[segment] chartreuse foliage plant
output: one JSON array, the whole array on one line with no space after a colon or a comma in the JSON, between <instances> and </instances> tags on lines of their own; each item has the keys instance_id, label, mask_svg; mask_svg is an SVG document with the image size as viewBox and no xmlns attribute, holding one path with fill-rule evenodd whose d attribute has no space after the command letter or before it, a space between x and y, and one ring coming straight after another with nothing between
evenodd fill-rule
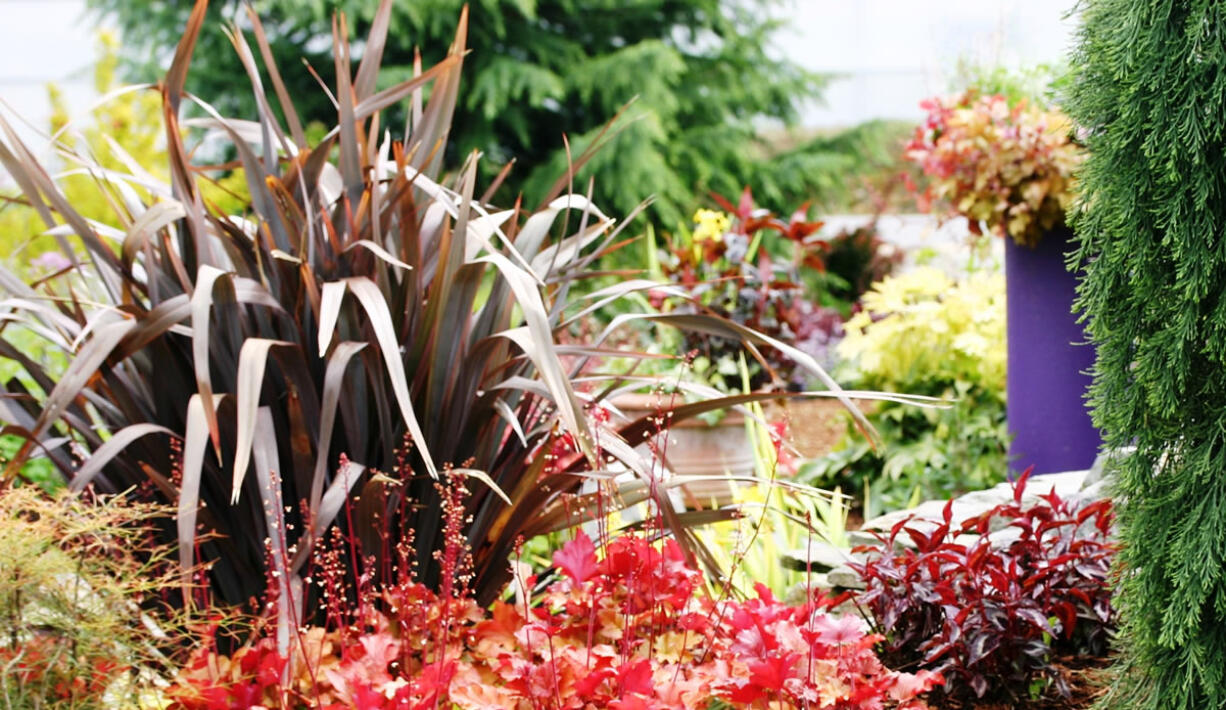
<instances>
[{"instance_id":1,"label":"chartreuse foliage plant","mask_svg":"<svg viewBox=\"0 0 1226 710\"><path fill-rule=\"evenodd\" d=\"M73 151L89 153L100 170L131 171L134 166L164 181L167 175L165 145L157 96L150 92L132 91L121 93L95 107L85 120L69 123L70 108L54 84L48 87L53 111L47 131L56 137L58 145L70 156ZM0 259L16 270L29 269L39 255L56 249L57 241L45 233L48 229L37 212L18 191L0 194ZM113 229L120 226L113 200L123 198L99 188L99 183L75 161L70 158L58 162L62 173L60 184L66 197L83 216ZM104 31L98 34L98 59L94 66L93 87L97 94L105 96L119 88L116 76L118 57L118 40L114 32ZM35 267L44 274L54 270L63 261L51 254Z\"/></svg>"},{"instance_id":2,"label":"chartreuse foliage plant","mask_svg":"<svg viewBox=\"0 0 1226 710\"><path fill-rule=\"evenodd\" d=\"M592 393L577 393L554 336L603 303L658 283L634 280L576 297L593 260L622 239L621 227L582 196L564 193L570 177L560 175L540 210L498 209L477 192L478 156L471 155L450 175L441 170L468 46L464 13L445 59L380 90L379 68L394 16L392 0L381 2L355 68L342 15L334 26L336 124L313 146L275 63L257 61L271 54L255 11L229 33L259 98L258 121L230 120L183 89L209 3L198 0L159 92L166 133L170 185L118 170L97 175L102 186L122 196L117 239L73 208L60 187L3 120L0 159L46 226L66 233L64 274L29 284L0 270L5 320L22 323L70 360L64 372L51 371L9 346L2 354L19 362L37 389L15 378L1 383L0 416L24 442L3 471L6 485L34 455L48 458L71 488L135 493L177 506L171 531L184 576L200 560L209 566L207 593L218 603L243 604L254 597L274 598L280 651L321 590L305 582L313 550L334 523L361 542L379 576L394 581L400 547L411 546L422 585L441 586L443 525L440 481L470 480L461 533L472 557L470 587L480 604L494 600L510 580L509 558L518 541L601 516L612 498L607 489L579 494L585 480L611 486L613 459L636 478L626 498L661 499L670 485L628 442L641 442L661 425L641 419L618 431L588 417L588 405L607 389L603 381L585 381ZM232 216L204 196L202 170L190 161L200 145L186 142L179 117L190 101L209 118L198 122L230 142L250 194L250 209ZM702 314L655 317L662 323L714 329L792 354L837 389L811 357L733 323ZM693 564L709 562L686 527L704 519L660 505L662 520ZM403 103L410 120L389 128L382 111ZM682 419L730 402L688 404L673 416ZM582 360L598 352L577 344L566 355ZM129 183L141 184L149 201L122 188Z\"/></svg>"},{"instance_id":3,"label":"chartreuse foliage plant","mask_svg":"<svg viewBox=\"0 0 1226 710\"><path fill-rule=\"evenodd\" d=\"M1090 157L1081 173L1081 204L1074 221L1079 243L1075 263L1085 269L1078 298L1098 353L1091 392L1092 413L1108 447L1131 450L1113 467L1120 526L1121 677L1103 706L1145 709L1226 709L1226 524L1226 449L1221 438L1226 417L1222 404L1226 383L1226 242L1226 166L1219 158L1226 149L1226 16L1220 3L1183 0L1097 0L1084 3L1067 108L1084 132Z\"/></svg>"},{"instance_id":4,"label":"chartreuse foliage plant","mask_svg":"<svg viewBox=\"0 0 1226 710\"><path fill-rule=\"evenodd\" d=\"M121 706L136 707L153 699L149 678L167 673L175 645L187 639L185 617L164 604L165 590L174 583L172 546L150 543L158 520L168 513L157 505L134 503L118 496L92 500L64 491L49 497L31 486L0 491L0 701L7 708L72 708L87 710Z\"/></svg>"},{"instance_id":5,"label":"chartreuse foliage plant","mask_svg":"<svg viewBox=\"0 0 1226 710\"><path fill-rule=\"evenodd\" d=\"M886 443L878 452L852 427L833 453L803 466L802 479L818 485L837 485L866 495L866 514L905 507L920 500L944 497L991 486L1005 478L1008 433L1005 426L1005 319L1003 275L979 269L957 282L936 268L922 267L910 272L884 279L862 297L862 310L847 321L838 351L848 365L843 380L859 389L917 394L949 400L945 406L922 407L888 400L877 403L869 417Z\"/></svg>"}]
</instances>

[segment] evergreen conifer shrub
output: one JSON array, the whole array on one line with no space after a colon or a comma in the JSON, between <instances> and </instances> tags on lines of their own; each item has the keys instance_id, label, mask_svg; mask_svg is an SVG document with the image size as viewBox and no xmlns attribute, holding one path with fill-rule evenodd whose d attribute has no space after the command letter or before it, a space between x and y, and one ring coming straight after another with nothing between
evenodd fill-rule
<instances>
[{"instance_id":1,"label":"evergreen conifer shrub","mask_svg":"<svg viewBox=\"0 0 1226 710\"><path fill-rule=\"evenodd\" d=\"M1115 469L1122 547L1118 602L1122 615L1123 678L1104 705L1111 708L1226 709L1226 406L1226 162L1226 2L1199 0L1092 0L1083 4L1079 42L1072 64L1076 69L1068 108L1084 130L1090 157L1082 172L1081 206L1075 220L1080 246L1073 259L1086 268L1079 295L1098 354L1091 394L1094 417L1109 447L1136 447Z\"/></svg>"}]
</instances>

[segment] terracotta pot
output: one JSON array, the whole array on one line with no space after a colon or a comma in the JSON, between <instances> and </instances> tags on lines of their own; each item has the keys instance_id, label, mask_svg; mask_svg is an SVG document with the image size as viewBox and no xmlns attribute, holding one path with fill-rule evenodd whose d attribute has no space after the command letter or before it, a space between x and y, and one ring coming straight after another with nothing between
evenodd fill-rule
<instances>
[{"instance_id":1,"label":"terracotta pot","mask_svg":"<svg viewBox=\"0 0 1226 710\"><path fill-rule=\"evenodd\" d=\"M752 443L746 431L744 415L729 410L722 419L713 425L697 418L678 421L658 438L656 448L663 454L665 467L678 476L710 476L718 478L688 482L679 488L687 505L694 507L716 507L732 503L735 497L735 487L749 484L728 478L754 476L755 458ZM622 412L627 422L658 413L670 406L670 397L651 394L627 394L616 397L611 403ZM652 455L651 447L646 441L637 447L646 456Z\"/></svg>"}]
</instances>

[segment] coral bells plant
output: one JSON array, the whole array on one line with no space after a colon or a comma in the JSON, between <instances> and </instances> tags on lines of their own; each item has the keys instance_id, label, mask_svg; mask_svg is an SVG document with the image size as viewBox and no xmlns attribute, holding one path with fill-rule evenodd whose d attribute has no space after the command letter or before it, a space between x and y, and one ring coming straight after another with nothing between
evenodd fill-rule
<instances>
[{"instance_id":1,"label":"coral bells plant","mask_svg":"<svg viewBox=\"0 0 1226 710\"><path fill-rule=\"evenodd\" d=\"M886 639L886 660L902 664L915 664L944 674L947 694L1019 701L1051 688L1067 697L1068 684L1053 661L1058 653L1102 658L1117 617L1111 604L1110 565L1116 548L1110 538L1113 515L1109 498L1079 505L1050 491L1032 505L1022 502L1028 472L1014 486L1014 500L957 525L952 522L952 502L945 506L943 520L924 526L909 518L897 523L879 545L860 549L870 554L863 564L853 565L868 587L857 599Z\"/></svg>"},{"instance_id":2,"label":"coral bells plant","mask_svg":"<svg viewBox=\"0 0 1226 710\"><path fill-rule=\"evenodd\" d=\"M463 539L451 536L440 556L453 583L434 591L406 577L402 584L365 592L354 606L340 604L327 627L306 628L280 654L275 640L259 636L228 657L210 646L199 650L171 687L172 709L213 710L246 707L537 709L606 707L616 709L706 708L722 704L767 708L927 708L920 696L941 681L934 672L900 673L883 667L872 650L882 637L868 633L862 620L827 613L834 600L816 597L796 606L783 605L760 585L754 600L719 600L707 593L702 574L688 566L679 544L651 533L621 535L600 546L582 532L555 552L548 575L530 575L519 562L512 601L498 601L486 610L477 605L465 584ZM448 519L455 518L461 493L448 497Z\"/></svg>"},{"instance_id":3,"label":"coral bells plant","mask_svg":"<svg viewBox=\"0 0 1226 710\"><path fill-rule=\"evenodd\" d=\"M1044 110L1023 100L1012 107L1003 95L984 95L973 89L951 97L928 99L920 104L929 113L906 148L906 157L920 165L929 182L919 197L921 210L935 209L967 218L972 231L979 234L983 227L996 236L1009 236L1020 244L1035 246L1047 231L1062 226L1072 201L1073 174L1085 155L1074 139L1072 122L1058 110Z\"/></svg>"}]
</instances>

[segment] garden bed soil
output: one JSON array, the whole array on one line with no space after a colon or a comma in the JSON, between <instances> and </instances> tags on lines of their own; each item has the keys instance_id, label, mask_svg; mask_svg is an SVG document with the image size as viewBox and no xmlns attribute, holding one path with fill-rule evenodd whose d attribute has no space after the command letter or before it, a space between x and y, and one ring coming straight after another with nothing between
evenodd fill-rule
<instances>
[{"instance_id":1,"label":"garden bed soil","mask_svg":"<svg viewBox=\"0 0 1226 710\"><path fill-rule=\"evenodd\" d=\"M1024 704L1016 704L1008 702L991 702L947 700L929 702L933 710L1090 710L1108 689L1110 658L1090 658L1078 656L1057 658L1053 664L1063 675L1070 688L1070 697L1066 699L1057 695Z\"/></svg>"},{"instance_id":2,"label":"garden bed soil","mask_svg":"<svg viewBox=\"0 0 1226 710\"><path fill-rule=\"evenodd\" d=\"M831 452L846 432L848 419L844 406L837 399L829 398L783 400L769 413L771 417L782 417L788 424L789 440L803 459L810 459L820 457ZM862 411L869 412L875 403L866 401L857 403Z\"/></svg>"}]
</instances>

